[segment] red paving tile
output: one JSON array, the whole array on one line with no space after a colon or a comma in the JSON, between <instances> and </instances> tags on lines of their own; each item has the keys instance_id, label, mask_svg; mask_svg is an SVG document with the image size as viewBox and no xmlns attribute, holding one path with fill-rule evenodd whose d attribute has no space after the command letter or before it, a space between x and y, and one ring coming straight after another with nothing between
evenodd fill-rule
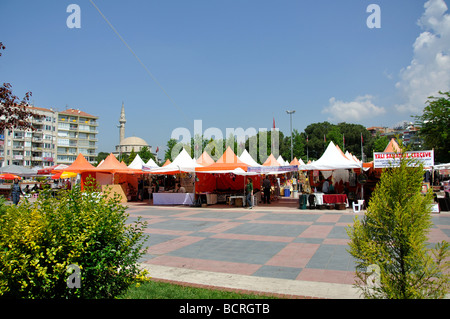
<instances>
[{"instance_id":1,"label":"red paving tile","mask_svg":"<svg viewBox=\"0 0 450 319\"><path fill-rule=\"evenodd\" d=\"M355 273L351 271L330 270L322 269L311 269L305 268L307 269L303 269L297 277L296 280L312 281L321 282L333 283L348 284L355 284Z\"/></svg>"},{"instance_id":2,"label":"red paving tile","mask_svg":"<svg viewBox=\"0 0 450 319\"><path fill-rule=\"evenodd\" d=\"M219 233L212 236L210 237L213 238L229 239L242 240L251 240L258 241L277 242L293 242L291 241L295 238L293 237L281 236L273 236L255 235L241 234L223 233Z\"/></svg>"},{"instance_id":3,"label":"red paving tile","mask_svg":"<svg viewBox=\"0 0 450 319\"><path fill-rule=\"evenodd\" d=\"M204 239L204 237L183 236L166 242L154 245L147 249L147 253L158 255L159 254L165 254L175 250L189 245Z\"/></svg>"},{"instance_id":4,"label":"red paving tile","mask_svg":"<svg viewBox=\"0 0 450 319\"><path fill-rule=\"evenodd\" d=\"M149 228L147 227L144 231L144 233L151 234L169 235L180 236L184 236L188 235L192 233L192 231L187 231L173 230L161 229L153 228Z\"/></svg>"},{"instance_id":5,"label":"red paving tile","mask_svg":"<svg viewBox=\"0 0 450 319\"><path fill-rule=\"evenodd\" d=\"M316 251L320 246L320 244L298 243L290 243L278 253L268 261L265 265L287 267L304 268L307 264Z\"/></svg>"},{"instance_id":6,"label":"red paving tile","mask_svg":"<svg viewBox=\"0 0 450 319\"><path fill-rule=\"evenodd\" d=\"M334 226L330 225L311 225L304 231L302 233L299 237L304 238L326 238L331 230L332 230Z\"/></svg>"},{"instance_id":7,"label":"red paving tile","mask_svg":"<svg viewBox=\"0 0 450 319\"><path fill-rule=\"evenodd\" d=\"M210 260L197 259L193 258L189 258L170 256L160 256L147 261L144 263L151 264L160 265L173 267L193 269L198 270L218 272L225 273L247 275L251 275L259 269L262 265L239 263ZM150 274L151 276L151 269Z\"/></svg>"},{"instance_id":8,"label":"red paving tile","mask_svg":"<svg viewBox=\"0 0 450 319\"><path fill-rule=\"evenodd\" d=\"M331 222L335 223L341 218L341 214L337 214L335 215L323 215L319 217L316 221L317 222Z\"/></svg>"},{"instance_id":9,"label":"red paving tile","mask_svg":"<svg viewBox=\"0 0 450 319\"><path fill-rule=\"evenodd\" d=\"M348 239L330 238L325 238L322 243L322 244L333 245L349 245L347 244L351 241Z\"/></svg>"},{"instance_id":10,"label":"red paving tile","mask_svg":"<svg viewBox=\"0 0 450 319\"><path fill-rule=\"evenodd\" d=\"M201 232L220 233L228 230L240 225L242 225L242 223L234 222L224 222L217 225L206 228L202 230L201 231Z\"/></svg>"}]
</instances>

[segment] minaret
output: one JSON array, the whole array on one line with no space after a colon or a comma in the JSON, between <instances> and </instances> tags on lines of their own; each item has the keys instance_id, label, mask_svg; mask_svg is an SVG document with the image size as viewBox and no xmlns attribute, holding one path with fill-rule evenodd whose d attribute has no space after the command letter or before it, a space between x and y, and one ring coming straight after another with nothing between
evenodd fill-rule
<instances>
[{"instance_id":1,"label":"minaret","mask_svg":"<svg viewBox=\"0 0 450 319\"><path fill-rule=\"evenodd\" d=\"M122 101L122 106L121 113L119 121L119 135L120 133L119 141L119 145L120 145L125 137L125 126L126 120L125 115L124 104Z\"/></svg>"}]
</instances>

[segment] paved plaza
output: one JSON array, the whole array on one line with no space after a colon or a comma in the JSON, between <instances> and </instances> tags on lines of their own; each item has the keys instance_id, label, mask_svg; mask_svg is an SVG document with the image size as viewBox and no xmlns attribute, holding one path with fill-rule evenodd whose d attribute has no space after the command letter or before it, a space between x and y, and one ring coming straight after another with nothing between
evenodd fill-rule
<instances>
[{"instance_id":1,"label":"paved plaza","mask_svg":"<svg viewBox=\"0 0 450 319\"><path fill-rule=\"evenodd\" d=\"M364 211L355 215L351 209L343 210L300 210L290 201L285 207L280 203L273 205L259 205L250 210L245 208L230 208L218 205L205 207L169 206L153 206L146 203L128 203L129 222L133 222L140 216L149 223L145 231L149 236L146 245L148 249L140 261L142 266L148 268L151 278L196 284L207 286L215 286L296 296L326 298L359 298L358 291L353 287L355 264L353 257L348 253L348 239L346 228L353 223L354 218L363 218ZM432 214L433 225L428 239L431 245L443 240L449 241L450 231L450 213Z\"/></svg>"}]
</instances>

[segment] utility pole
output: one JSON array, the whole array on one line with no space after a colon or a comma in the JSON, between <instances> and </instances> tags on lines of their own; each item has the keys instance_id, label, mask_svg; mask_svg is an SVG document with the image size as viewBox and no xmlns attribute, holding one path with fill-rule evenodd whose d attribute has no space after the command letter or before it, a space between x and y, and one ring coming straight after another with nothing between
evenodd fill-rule
<instances>
[{"instance_id":1,"label":"utility pole","mask_svg":"<svg viewBox=\"0 0 450 319\"><path fill-rule=\"evenodd\" d=\"M291 159L290 161L294 160L293 159L293 144L292 127L292 114L296 113L295 112L295 110L290 110L292 111L287 110L286 113L290 115L290 124L291 138L290 136L291 142Z\"/></svg>"}]
</instances>

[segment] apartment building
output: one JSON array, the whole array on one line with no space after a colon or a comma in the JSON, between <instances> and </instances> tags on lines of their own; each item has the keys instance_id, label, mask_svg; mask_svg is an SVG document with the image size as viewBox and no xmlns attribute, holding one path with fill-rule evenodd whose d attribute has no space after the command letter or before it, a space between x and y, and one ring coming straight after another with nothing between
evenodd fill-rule
<instances>
[{"instance_id":1,"label":"apartment building","mask_svg":"<svg viewBox=\"0 0 450 319\"><path fill-rule=\"evenodd\" d=\"M28 167L46 167L58 164L71 164L80 152L93 164L96 160L97 139L98 129L98 117L94 116L82 111L73 109L69 109L59 112L56 110L30 106L29 108L35 113L44 116L41 118L32 118L31 121L35 131L14 130L10 131L6 129L0 137L0 164L5 165L16 165Z\"/></svg>"}]
</instances>

